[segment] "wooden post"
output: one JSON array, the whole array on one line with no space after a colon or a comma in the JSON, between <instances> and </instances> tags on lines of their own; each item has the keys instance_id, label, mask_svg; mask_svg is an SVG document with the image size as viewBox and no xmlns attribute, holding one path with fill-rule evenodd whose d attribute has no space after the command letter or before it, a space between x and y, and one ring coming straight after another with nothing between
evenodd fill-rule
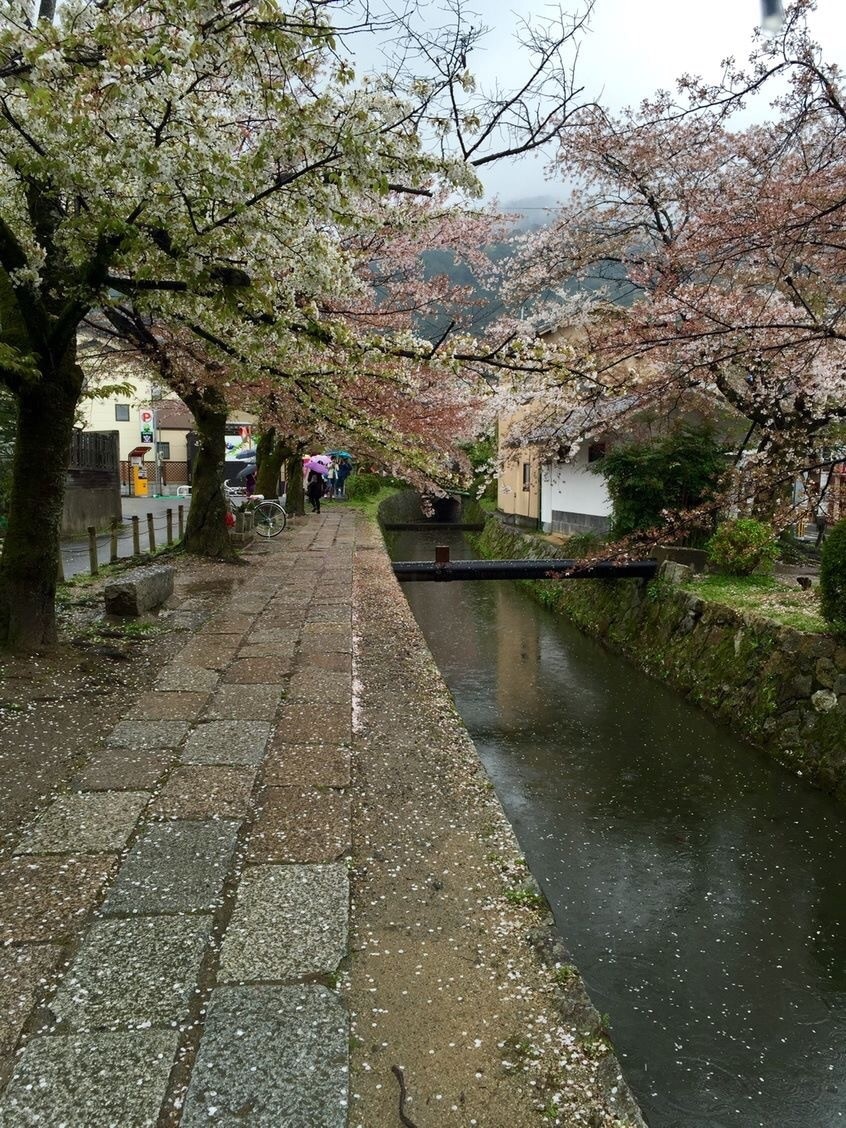
<instances>
[{"instance_id":1,"label":"wooden post","mask_svg":"<svg viewBox=\"0 0 846 1128\"><path fill-rule=\"evenodd\" d=\"M156 552L156 546L154 522L154 515L151 513L147 513L147 522L149 545L150 554Z\"/></svg>"},{"instance_id":2,"label":"wooden post","mask_svg":"<svg viewBox=\"0 0 846 1128\"><path fill-rule=\"evenodd\" d=\"M110 562L114 563L118 561L118 526L117 521L113 520L111 524L110 533Z\"/></svg>"},{"instance_id":3,"label":"wooden post","mask_svg":"<svg viewBox=\"0 0 846 1128\"><path fill-rule=\"evenodd\" d=\"M60 550L58 558L57 579L58 583L63 583L65 580L64 568L62 556Z\"/></svg>"},{"instance_id":4,"label":"wooden post","mask_svg":"<svg viewBox=\"0 0 846 1128\"><path fill-rule=\"evenodd\" d=\"M450 562L450 551L449 546L439 545L435 547L435 564L444 564Z\"/></svg>"},{"instance_id":5,"label":"wooden post","mask_svg":"<svg viewBox=\"0 0 846 1128\"><path fill-rule=\"evenodd\" d=\"M137 556L140 555L140 533L139 520L138 516L132 516L131 520L132 524L133 550L133 555Z\"/></svg>"},{"instance_id":6,"label":"wooden post","mask_svg":"<svg viewBox=\"0 0 846 1128\"><path fill-rule=\"evenodd\" d=\"M173 543L173 512L171 508L166 509L166 541L168 546Z\"/></svg>"},{"instance_id":7,"label":"wooden post","mask_svg":"<svg viewBox=\"0 0 846 1128\"><path fill-rule=\"evenodd\" d=\"M178 536L180 541L184 538L184 506L180 504L177 511L178 521Z\"/></svg>"},{"instance_id":8,"label":"wooden post","mask_svg":"<svg viewBox=\"0 0 846 1128\"><path fill-rule=\"evenodd\" d=\"M89 543L89 555L90 571L91 575L98 575L98 558L97 549L96 528L92 526L87 527Z\"/></svg>"}]
</instances>

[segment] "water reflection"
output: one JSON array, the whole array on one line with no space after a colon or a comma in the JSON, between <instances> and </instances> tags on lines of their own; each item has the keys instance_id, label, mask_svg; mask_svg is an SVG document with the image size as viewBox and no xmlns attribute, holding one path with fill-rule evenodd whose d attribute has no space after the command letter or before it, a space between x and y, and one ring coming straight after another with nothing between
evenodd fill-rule
<instances>
[{"instance_id":1,"label":"water reflection","mask_svg":"<svg viewBox=\"0 0 846 1128\"><path fill-rule=\"evenodd\" d=\"M846 841L843 811L732 738L692 707L557 620L506 583L406 584L406 593L530 862L552 905L561 931L577 959L599 1011L607 1012L626 1073L653 1128L832 1128L846 1124ZM396 559L432 558L432 545L405 534L391 548ZM454 558L469 554L458 540L451 547Z\"/></svg>"}]
</instances>

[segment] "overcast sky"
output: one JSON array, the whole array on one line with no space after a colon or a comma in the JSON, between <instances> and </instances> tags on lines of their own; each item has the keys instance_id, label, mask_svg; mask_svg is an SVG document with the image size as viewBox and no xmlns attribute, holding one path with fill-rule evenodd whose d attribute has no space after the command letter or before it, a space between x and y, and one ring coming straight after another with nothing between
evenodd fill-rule
<instances>
[{"instance_id":1,"label":"overcast sky","mask_svg":"<svg viewBox=\"0 0 846 1128\"><path fill-rule=\"evenodd\" d=\"M686 71L715 79L720 75L720 61L731 54L745 61L750 51L752 33L761 16L761 0L597 0L589 31L580 52L579 75L586 94L601 95L605 104L613 108L636 104L659 88L672 88L675 78ZM509 33L517 18L509 5L499 0L469 0L493 32L471 57L470 68L485 81L493 74L505 85L511 73L516 75L514 42ZM555 186L544 181L542 161L525 160L494 166L483 173L487 192L498 194L502 201L536 195L560 194ZM823 44L827 58L846 66L846 0L818 0L818 9L810 22L816 38ZM539 0L531 0L523 12L551 10Z\"/></svg>"}]
</instances>

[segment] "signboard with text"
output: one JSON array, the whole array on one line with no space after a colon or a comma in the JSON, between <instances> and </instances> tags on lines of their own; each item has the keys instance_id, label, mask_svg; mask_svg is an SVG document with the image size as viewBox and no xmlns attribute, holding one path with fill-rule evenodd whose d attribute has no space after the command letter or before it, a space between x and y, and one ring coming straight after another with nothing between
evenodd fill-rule
<instances>
[{"instance_id":1,"label":"signboard with text","mask_svg":"<svg viewBox=\"0 0 846 1128\"><path fill-rule=\"evenodd\" d=\"M150 408L142 408L139 410L140 432L140 441L143 443L148 443L152 444L154 440L155 420L155 412Z\"/></svg>"}]
</instances>

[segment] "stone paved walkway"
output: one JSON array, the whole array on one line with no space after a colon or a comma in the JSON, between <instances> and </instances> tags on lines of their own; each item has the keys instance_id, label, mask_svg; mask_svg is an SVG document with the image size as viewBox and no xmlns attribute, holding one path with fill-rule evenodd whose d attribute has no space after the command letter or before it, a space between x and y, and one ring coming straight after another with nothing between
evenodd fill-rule
<instances>
[{"instance_id":1,"label":"stone paved walkway","mask_svg":"<svg viewBox=\"0 0 846 1128\"><path fill-rule=\"evenodd\" d=\"M248 579L163 670L154 689L120 718L65 793L58 796L23 835L13 856L0 869L0 1049L22 1048L0 1099L0 1128L35 1125L77 1128L207 1124L339 1128L347 1122L349 1040L347 1015L333 985L347 947L349 896L351 689L351 609L355 515L331 508L325 515L289 529L278 542L258 548ZM61 981L44 1003L41 994L57 972Z\"/></svg>"}]
</instances>

